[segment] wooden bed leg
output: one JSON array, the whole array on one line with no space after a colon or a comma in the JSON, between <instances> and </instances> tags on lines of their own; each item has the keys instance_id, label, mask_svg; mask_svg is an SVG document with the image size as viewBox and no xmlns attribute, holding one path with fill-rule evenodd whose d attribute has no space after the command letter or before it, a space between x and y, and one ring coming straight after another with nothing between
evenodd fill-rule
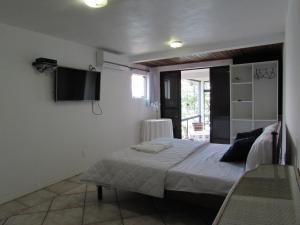
<instances>
[{"instance_id":1,"label":"wooden bed leg","mask_svg":"<svg viewBox=\"0 0 300 225\"><path fill-rule=\"evenodd\" d=\"M103 197L102 186L97 186L97 188L98 200L101 201Z\"/></svg>"}]
</instances>

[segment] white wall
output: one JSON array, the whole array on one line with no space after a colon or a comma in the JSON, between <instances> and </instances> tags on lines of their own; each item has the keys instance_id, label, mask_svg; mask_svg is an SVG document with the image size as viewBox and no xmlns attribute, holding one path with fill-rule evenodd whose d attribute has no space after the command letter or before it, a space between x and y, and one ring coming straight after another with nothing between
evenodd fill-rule
<instances>
[{"instance_id":1,"label":"white wall","mask_svg":"<svg viewBox=\"0 0 300 225\"><path fill-rule=\"evenodd\" d=\"M300 164L300 104L299 100L300 94L300 32L300 0L290 0L289 4L289 8L286 29L285 52L285 113L287 130L288 142L291 147L293 152L295 156L295 162L299 168Z\"/></svg>"},{"instance_id":2,"label":"white wall","mask_svg":"<svg viewBox=\"0 0 300 225\"><path fill-rule=\"evenodd\" d=\"M101 105L104 112L104 116L96 116L92 114L90 102L55 103L53 99L54 80L52 75L38 74L31 65L32 61L38 57L44 57L57 59L60 65L83 69L87 69L89 64L95 64L96 49L33 32L0 24L0 172L0 203L4 202L33 191L73 175L80 173L106 153L122 148L139 141L139 129L140 121L147 118L153 118L156 113L146 107L144 102L140 100L132 100L131 95L131 87L130 72L107 69L103 69L101 84Z\"/></svg>"}]
</instances>

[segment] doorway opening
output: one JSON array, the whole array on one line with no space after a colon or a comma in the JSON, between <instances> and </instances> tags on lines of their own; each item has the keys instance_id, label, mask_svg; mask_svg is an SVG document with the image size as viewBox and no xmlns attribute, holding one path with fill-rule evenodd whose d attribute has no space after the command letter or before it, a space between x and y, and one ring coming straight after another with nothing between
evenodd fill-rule
<instances>
[{"instance_id":1,"label":"doorway opening","mask_svg":"<svg viewBox=\"0 0 300 225\"><path fill-rule=\"evenodd\" d=\"M201 69L181 71L181 129L182 139L188 139L206 141L210 141L210 69L208 68L206 69Z\"/></svg>"}]
</instances>

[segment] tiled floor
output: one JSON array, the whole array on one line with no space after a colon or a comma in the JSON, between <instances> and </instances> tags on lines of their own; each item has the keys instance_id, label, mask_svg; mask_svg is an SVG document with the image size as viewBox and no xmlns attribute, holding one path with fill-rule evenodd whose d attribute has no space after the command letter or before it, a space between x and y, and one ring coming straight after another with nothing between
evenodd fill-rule
<instances>
[{"instance_id":1,"label":"tiled floor","mask_svg":"<svg viewBox=\"0 0 300 225\"><path fill-rule=\"evenodd\" d=\"M97 199L96 187L92 185L88 185L84 184L79 181L79 175L48 187L44 189L30 194L0 206L0 225L207 225L211 224L217 212L204 209L197 206L172 200L157 199L129 192L103 189L103 199L100 203Z\"/></svg>"}]
</instances>

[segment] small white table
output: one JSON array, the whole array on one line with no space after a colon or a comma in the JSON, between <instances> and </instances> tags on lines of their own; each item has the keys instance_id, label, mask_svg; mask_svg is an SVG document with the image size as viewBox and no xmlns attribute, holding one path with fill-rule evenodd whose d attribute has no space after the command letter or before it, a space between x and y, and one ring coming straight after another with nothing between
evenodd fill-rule
<instances>
[{"instance_id":1,"label":"small white table","mask_svg":"<svg viewBox=\"0 0 300 225\"><path fill-rule=\"evenodd\" d=\"M156 138L162 138L164 137L169 138L173 138L173 129L172 120L170 119L152 119L148 120L144 120L142 123L141 134L141 138L143 142L148 141L150 141Z\"/></svg>"}]
</instances>

